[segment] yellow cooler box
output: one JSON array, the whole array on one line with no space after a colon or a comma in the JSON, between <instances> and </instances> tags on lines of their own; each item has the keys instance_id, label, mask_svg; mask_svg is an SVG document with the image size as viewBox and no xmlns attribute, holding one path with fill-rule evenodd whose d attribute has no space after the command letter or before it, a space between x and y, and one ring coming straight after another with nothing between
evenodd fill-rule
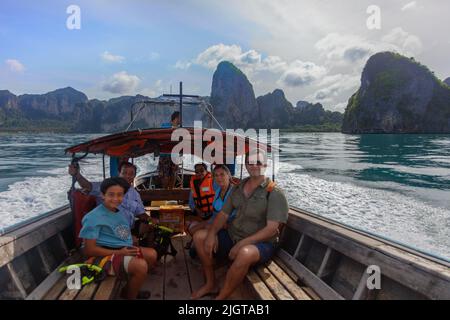
<instances>
[{"instance_id":1,"label":"yellow cooler box","mask_svg":"<svg viewBox=\"0 0 450 320\"><path fill-rule=\"evenodd\" d=\"M159 224L167 227L172 229L176 232L180 232L180 233L184 232L184 217L185 213L182 205L161 205L159 212Z\"/></svg>"}]
</instances>

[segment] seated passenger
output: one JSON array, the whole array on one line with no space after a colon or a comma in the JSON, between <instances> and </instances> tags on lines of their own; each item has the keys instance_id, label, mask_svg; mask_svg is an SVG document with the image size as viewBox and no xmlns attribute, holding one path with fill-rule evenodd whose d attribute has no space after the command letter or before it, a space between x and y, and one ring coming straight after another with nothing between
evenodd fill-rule
<instances>
[{"instance_id":1,"label":"seated passenger","mask_svg":"<svg viewBox=\"0 0 450 320\"><path fill-rule=\"evenodd\" d=\"M221 210L226 200L231 193L234 187L231 181L232 177L230 171L226 165L221 164L214 166L213 172L215 187L215 194L213 204L213 213L210 219L199 223L194 225L191 229L192 234L203 228L209 228L211 225L214 219ZM190 254L193 259L196 255L195 248L191 246ZM234 217L236 210L234 210L228 219L227 224L231 222ZM186 248L189 248L191 244L189 242Z\"/></svg>"},{"instance_id":2,"label":"seated passenger","mask_svg":"<svg viewBox=\"0 0 450 320\"><path fill-rule=\"evenodd\" d=\"M120 210L120 214L124 215L131 229L133 229L135 222L135 218L147 221L149 217L145 212L145 208L139 194L133 185L137 170L136 166L128 162L122 162L119 166L119 177L124 178L129 183L130 187L124 196L123 200L119 207ZM80 186L84 189L91 195L95 196L97 200L97 205L101 204L103 200L102 194L100 188L101 182L91 182L81 175L78 168L73 165L69 165L69 174L75 177Z\"/></svg>"},{"instance_id":3,"label":"seated passenger","mask_svg":"<svg viewBox=\"0 0 450 320\"><path fill-rule=\"evenodd\" d=\"M228 167L224 164L220 164L213 167L215 168L213 170L214 181L216 185L215 191L215 195L213 203L213 213L211 217L208 221L207 228L212 224L215 218L222 209L222 208L229 196L232 192L234 187L235 187L232 183L232 176L230 171ZM229 224L233 220L235 216L236 210L233 210L228 219L227 224Z\"/></svg>"},{"instance_id":4,"label":"seated passenger","mask_svg":"<svg viewBox=\"0 0 450 320\"><path fill-rule=\"evenodd\" d=\"M158 166L158 172L161 183L163 189L173 189L175 185L176 177L179 171L179 164L172 162L173 158L171 153L160 153L159 157ZM163 123L161 127L164 128L175 128L179 127L180 123L180 113L177 111L171 115L171 123Z\"/></svg>"},{"instance_id":5,"label":"seated passenger","mask_svg":"<svg viewBox=\"0 0 450 320\"><path fill-rule=\"evenodd\" d=\"M122 297L129 299L142 298L149 298L149 292L139 292L139 291L150 269L155 263L157 259L157 253L153 248L133 247L133 243L129 223L124 215L120 214L120 205L129 187L128 182L122 178L117 177L105 179L101 184L100 188L103 199L103 203L87 214L82 221L82 228L78 236L84 240L83 247L83 253L90 258L88 263L98 263L101 261L109 261L103 267L108 275L114 275L123 279L128 276L127 284L122 292Z\"/></svg>"},{"instance_id":6,"label":"seated passenger","mask_svg":"<svg viewBox=\"0 0 450 320\"><path fill-rule=\"evenodd\" d=\"M197 231L203 228L207 225L207 222L211 217L213 213L213 203L215 194L214 190L213 179L211 173L207 171L207 165L204 163L199 163L194 166L195 171L195 175L191 177L190 186L191 191L189 204L198 221L191 222L187 229L188 233L192 236Z\"/></svg>"},{"instance_id":7,"label":"seated passenger","mask_svg":"<svg viewBox=\"0 0 450 320\"><path fill-rule=\"evenodd\" d=\"M276 187L270 179L265 177L265 171L267 164L266 154L260 150L254 150L246 155L246 168L250 176L242 181L240 185L234 189L210 228L201 230L194 234L194 244L202 264L206 280L206 284L192 294L192 298L197 299L215 291L216 282L214 272L214 266L215 260L229 259L232 263L227 272L224 285L216 299L226 299L243 281L250 267L257 264L266 262L272 257L278 242L279 226L287 222L289 206L282 190ZM227 229L223 229L234 209L238 210L235 217L231 222Z\"/></svg>"}]
</instances>

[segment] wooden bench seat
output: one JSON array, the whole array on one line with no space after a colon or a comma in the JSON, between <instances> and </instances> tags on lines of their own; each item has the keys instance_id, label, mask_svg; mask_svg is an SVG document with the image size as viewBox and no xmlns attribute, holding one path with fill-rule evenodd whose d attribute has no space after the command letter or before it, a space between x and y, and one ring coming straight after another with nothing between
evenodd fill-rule
<instances>
[{"instance_id":1,"label":"wooden bench seat","mask_svg":"<svg viewBox=\"0 0 450 320\"><path fill-rule=\"evenodd\" d=\"M303 287L298 283L298 279L293 274L289 272L283 263L275 258L264 265L258 266L250 270L247 276L247 281L250 286L262 300L314 300L319 298L313 292L308 288Z\"/></svg>"},{"instance_id":2,"label":"wooden bench seat","mask_svg":"<svg viewBox=\"0 0 450 320\"><path fill-rule=\"evenodd\" d=\"M109 300L114 298L119 289L121 285L121 281L117 277L113 276L107 276L104 280L99 283L95 283L93 282L84 286L80 289L68 289L66 282L68 277L69 276L65 275L60 278L48 292L44 295L43 299L46 300Z\"/></svg>"},{"instance_id":3,"label":"wooden bench seat","mask_svg":"<svg viewBox=\"0 0 450 320\"><path fill-rule=\"evenodd\" d=\"M70 275L61 273L57 270L62 266L69 265L81 261L81 256L77 251L64 261L59 267L54 270L34 292L26 298L30 300L38 299L47 300L108 300L114 298L122 284L118 278L114 276L107 276L104 280L99 283L91 283L84 286L80 289L71 289L67 288L67 280Z\"/></svg>"}]
</instances>

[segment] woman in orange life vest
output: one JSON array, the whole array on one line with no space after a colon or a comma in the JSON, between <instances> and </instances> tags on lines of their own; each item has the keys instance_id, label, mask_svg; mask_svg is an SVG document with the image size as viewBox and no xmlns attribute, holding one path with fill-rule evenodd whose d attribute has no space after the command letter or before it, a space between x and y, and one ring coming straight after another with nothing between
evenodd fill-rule
<instances>
[{"instance_id":1,"label":"woman in orange life vest","mask_svg":"<svg viewBox=\"0 0 450 320\"><path fill-rule=\"evenodd\" d=\"M210 172L207 171L207 165L204 163L199 163L194 166L195 174L191 179L190 184L191 192L189 204L194 214L198 217L198 221L192 221L187 228L188 233L192 236L197 231L205 227L213 213L213 204L215 193L213 178Z\"/></svg>"}]
</instances>

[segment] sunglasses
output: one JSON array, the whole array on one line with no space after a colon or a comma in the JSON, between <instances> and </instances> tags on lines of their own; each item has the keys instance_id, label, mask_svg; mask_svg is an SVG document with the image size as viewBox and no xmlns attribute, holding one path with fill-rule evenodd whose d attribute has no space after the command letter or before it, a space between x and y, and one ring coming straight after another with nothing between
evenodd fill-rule
<instances>
[{"instance_id":1,"label":"sunglasses","mask_svg":"<svg viewBox=\"0 0 450 320\"><path fill-rule=\"evenodd\" d=\"M247 165L255 165L260 166L264 164L262 162L258 160L257 162L256 160L256 163L251 162L253 163L246 162Z\"/></svg>"}]
</instances>

